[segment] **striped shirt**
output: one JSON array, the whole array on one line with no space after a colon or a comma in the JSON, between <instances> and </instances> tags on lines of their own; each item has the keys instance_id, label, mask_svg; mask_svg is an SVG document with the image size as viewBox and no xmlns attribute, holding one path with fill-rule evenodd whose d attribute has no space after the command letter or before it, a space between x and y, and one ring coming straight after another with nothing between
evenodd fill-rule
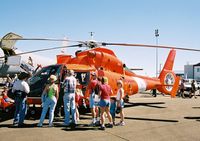
<instances>
[{"instance_id":1,"label":"striped shirt","mask_svg":"<svg viewBox=\"0 0 200 141\"><path fill-rule=\"evenodd\" d=\"M75 93L76 87L76 78L73 76L68 76L70 77L66 77L64 81L64 93Z\"/></svg>"}]
</instances>

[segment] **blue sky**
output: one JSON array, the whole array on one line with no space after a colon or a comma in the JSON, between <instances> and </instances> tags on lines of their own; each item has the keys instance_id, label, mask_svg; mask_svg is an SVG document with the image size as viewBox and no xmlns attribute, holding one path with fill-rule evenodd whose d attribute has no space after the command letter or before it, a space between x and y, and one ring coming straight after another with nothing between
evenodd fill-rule
<instances>
[{"instance_id":1,"label":"blue sky","mask_svg":"<svg viewBox=\"0 0 200 141\"><path fill-rule=\"evenodd\" d=\"M158 28L160 33L159 40L159 44L164 45L169 45L181 47L196 48L200 48L199 32L200 34L200 20L199 16L200 12L200 0L39 0L2 0L0 7L0 28L1 26L0 37L9 32L14 32L26 37L39 37L62 38L65 36L74 40L86 40L90 39L89 34L90 31L95 31L94 39L98 41L138 43L151 44L155 44L154 30ZM154 76L155 74L155 49L150 49L131 47L109 47L116 52L117 56L129 66L132 67L139 67L144 69L144 71L138 73ZM177 51L177 56L174 68L176 70L183 70L183 67L187 62L192 63L198 63L200 60L200 53L198 52ZM37 49L45 47L59 46L63 43L44 42L18 41L17 46L20 50L25 51ZM159 63L164 63L169 50L159 49ZM37 54L51 58L60 53L60 51L52 51ZM66 52L73 53L75 49L67 49Z\"/></svg>"}]
</instances>

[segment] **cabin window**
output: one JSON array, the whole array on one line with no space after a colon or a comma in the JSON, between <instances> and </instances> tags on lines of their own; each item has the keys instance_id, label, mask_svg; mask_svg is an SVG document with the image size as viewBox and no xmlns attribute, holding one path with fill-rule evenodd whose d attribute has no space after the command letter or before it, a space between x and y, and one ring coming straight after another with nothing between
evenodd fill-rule
<instances>
[{"instance_id":1,"label":"cabin window","mask_svg":"<svg viewBox=\"0 0 200 141\"><path fill-rule=\"evenodd\" d=\"M75 72L75 76L77 80L78 78L79 83L82 85L88 85L90 77L90 76L89 72Z\"/></svg>"}]
</instances>

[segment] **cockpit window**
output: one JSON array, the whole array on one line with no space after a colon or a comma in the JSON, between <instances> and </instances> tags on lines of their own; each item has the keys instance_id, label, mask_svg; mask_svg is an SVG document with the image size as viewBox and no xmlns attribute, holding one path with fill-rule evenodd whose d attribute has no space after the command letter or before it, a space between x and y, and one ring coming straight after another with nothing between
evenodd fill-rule
<instances>
[{"instance_id":1,"label":"cockpit window","mask_svg":"<svg viewBox=\"0 0 200 141\"><path fill-rule=\"evenodd\" d=\"M58 78L60 75L61 66L56 66L58 65L54 66L45 67L40 70L32 77L31 77L29 81L30 85L35 83L43 79L43 80L47 80L50 76L51 74L52 76L52 74L57 76Z\"/></svg>"}]
</instances>

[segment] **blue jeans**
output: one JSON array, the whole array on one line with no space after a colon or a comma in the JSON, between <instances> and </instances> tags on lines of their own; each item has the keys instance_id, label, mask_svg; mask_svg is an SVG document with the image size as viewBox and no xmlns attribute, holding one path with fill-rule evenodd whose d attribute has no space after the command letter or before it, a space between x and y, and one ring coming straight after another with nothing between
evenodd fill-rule
<instances>
[{"instance_id":1,"label":"blue jeans","mask_svg":"<svg viewBox=\"0 0 200 141\"><path fill-rule=\"evenodd\" d=\"M27 110L26 99L27 98L15 97L15 108L14 119L14 123L19 124L19 125L24 123L24 121L26 114Z\"/></svg>"},{"instance_id":2,"label":"blue jeans","mask_svg":"<svg viewBox=\"0 0 200 141\"><path fill-rule=\"evenodd\" d=\"M94 92L90 94L89 101L90 108L95 108L95 100L94 102L95 93Z\"/></svg>"},{"instance_id":3,"label":"blue jeans","mask_svg":"<svg viewBox=\"0 0 200 141\"><path fill-rule=\"evenodd\" d=\"M52 125L54 117L54 113L57 101L56 97L54 95L52 99L48 97L46 98L43 106L42 113L41 115L39 124L42 125L44 121L46 114L48 110L48 108L50 108L49 113L49 125Z\"/></svg>"},{"instance_id":4,"label":"blue jeans","mask_svg":"<svg viewBox=\"0 0 200 141\"><path fill-rule=\"evenodd\" d=\"M72 119L72 123L76 124L77 123L76 120L76 113L75 98L75 93L70 93L72 94L66 93L65 94L63 98L64 102L64 106L65 118L64 123L65 125L69 125L70 123L70 110L71 108Z\"/></svg>"},{"instance_id":5,"label":"blue jeans","mask_svg":"<svg viewBox=\"0 0 200 141\"><path fill-rule=\"evenodd\" d=\"M115 121L116 109L116 101L112 101L110 105L110 113L113 119L113 121Z\"/></svg>"}]
</instances>

